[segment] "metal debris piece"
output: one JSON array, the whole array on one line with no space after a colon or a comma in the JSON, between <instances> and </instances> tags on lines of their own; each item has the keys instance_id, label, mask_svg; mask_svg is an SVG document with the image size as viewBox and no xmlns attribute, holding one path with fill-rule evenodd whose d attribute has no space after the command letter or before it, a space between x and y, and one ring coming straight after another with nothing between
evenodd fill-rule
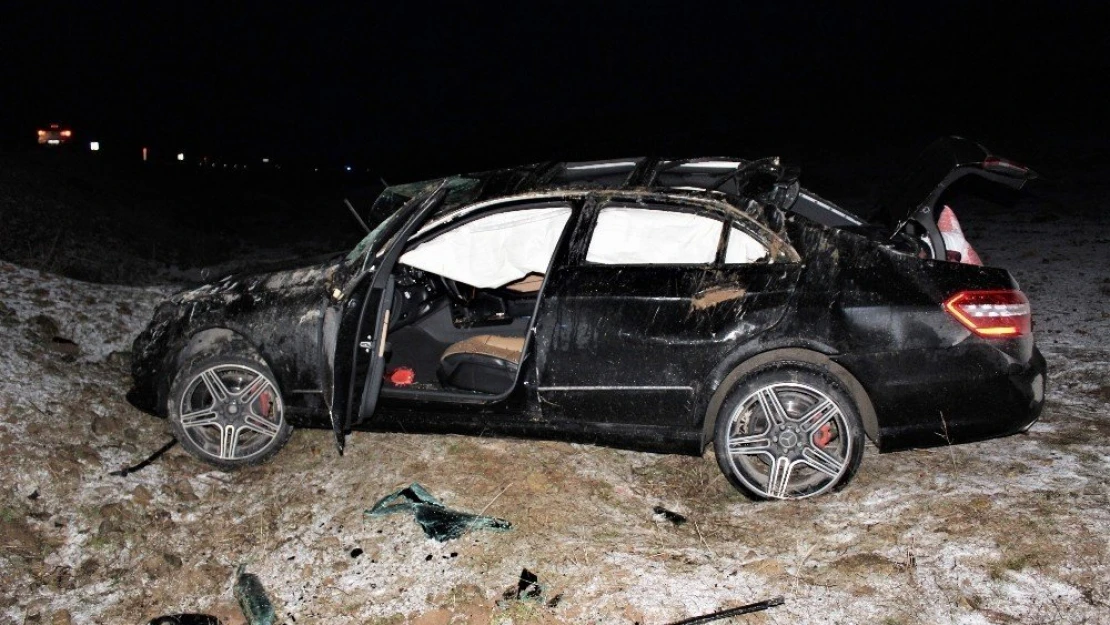
<instances>
[{"instance_id":1,"label":"metal debris piece","mask_svg":"<svg viewBox=\"0 0 1110 625\"><path fill-rule=\"evenodd\" d=\"M689 618L671 623L668 625L698 625L741 615L762 611L772 607L778 606L784 604L784 597L779 596L769 600L750 604L713 613Z\"/></svg>"},{"instance_id":2,"label":"metal debris piece","mask_svg":"<svg viewBox=\"0 0 1110 625\"><path fill-rule=\"evenodd\" d=\"M222 625L222 623L217 617L204 614L184 613L182 614L166 615L157 617L149 621L148 625Z\"/></svg>"},{"instance_id":3,"label":"metal debris piece","mask_svg":"<svg viewBox=\"0 0 1110 625\"><path fill-rule=\"evenodd\" d=\"M247 619L248 625L274 625L276 619L273 606L260 580L257 575L245 573L245 565L240 565L236 573L237 579L234 588L234 595Z\"/></svg>"},{"instance_id":4,"label":"metal debris piece","mask_svg":"<svg viewBox=\"0 0 1110 625\"><path fill-rule=\"evenodd\" d=\"M50 349L62 356L64 360L71 361L80 355L80 348L77 343L70 339L59 336L54 336L48 345Z\"/></svg>"},{"instance_id":5,"label":"metal debris piece","mask_svg":"<svg viewBox=\"0 0 1110 625\"><path fill-rule=\"evenodd\" d=\"M526 568L522 568L516 587L509 587L503 594L503 599L510 600L540 600L543 593L543 588L539 583L537 575Z\"/></svg>"},{"instance_id":6,"label":"metal debris piece","mask_svg":"<svg viewBox=\"0 0 1110 625\"><path fill-rule=\"evenodd\" d=\"M558 606L564 596L560 593L555 595L545 601L546 588L539 583L538 575L523 567L515 586L511 586L505 590L497 604L503 606L513 601L531 601L545 606L550 609Z\"/></svg>"},{"instance_id":7,"label":"metal debris piece","mask_svg":"<svg viewBox=\"0 0 1110 625\"><path fill-rule=\"evenodd\" d=\"M110 472L109 475L123 477L147 467L177 444L177 439L172 439L144 460L135 465L118 470Z\"/></svg>"},{"instance_id":8,"label":"metal debris piece","mask_svg":"<svg viewBox=\"0 0 1110 625\"><path fill-rule=\"evenodd\" d=\"M653 513L663 519L671 522L676 525L681 525L687 522L688 518L683 515L664 508L661 506L655 506L653 509Z\"/></svg>"},{"instance_id":9,"label":"metal debris piece","mask_svg":"<svg viewBox=\"0 0 1110 625\"><path fill-rule=\"evenodd\" d=\"M418 483L413 482L410 486L384 497L365 513L370 516L382 516L398 512L411 511L427 536L441 542L457 538L468 530L485 529L504 531L511 529L511 523L503 519L457 511L448 508Z\"/></svg>"}]
</instances>

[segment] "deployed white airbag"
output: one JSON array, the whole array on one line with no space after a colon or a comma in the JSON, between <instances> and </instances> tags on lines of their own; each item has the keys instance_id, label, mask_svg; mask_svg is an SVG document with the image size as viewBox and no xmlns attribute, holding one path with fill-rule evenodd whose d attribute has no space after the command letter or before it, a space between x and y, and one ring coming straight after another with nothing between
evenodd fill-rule
<instances>
[{"instance_id":1,"label":"deployed white airbag","mask_svg":"<svg viewBox=\"0 0 1110 625\"><path fill-rule=\"evenodd\" d=\"M722 221L689 213L628 207L606 207L599 214L586 259L590 263L617 265L634 264L710 264L715 258L722 231Z\"/></svg>"},{"instance_id":2,"label":"deployed white airbag","mask_svg":"<svg viewBox=\"0 0 1110 625\"><path fill-rule=\"evenodd\" d=\"M727 244L724 260L725 264L746 264L755 262L766 257L768 252L764 245L749 234L735 227L731 231Z\"/></svg>"},{"instance_id":3,"label":"deployed white airbag","mask_svg":"<svg viewBox=\"0 0 1110 625\"><path fill-rule=\"evenodd\" d=\"M567 205L497 213L457 227L404 253L400 259L401 263L479 288L495 288L520 279L530 273L545 273L561 234L571 214L571 209Z\"/></svg>"}]
</instances>

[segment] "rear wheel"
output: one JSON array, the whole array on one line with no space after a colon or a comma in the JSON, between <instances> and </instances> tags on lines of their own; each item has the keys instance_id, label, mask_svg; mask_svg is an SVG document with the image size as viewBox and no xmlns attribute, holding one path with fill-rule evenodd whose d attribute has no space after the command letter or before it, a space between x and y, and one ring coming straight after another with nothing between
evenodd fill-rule
<instances>
[{"instance_id":1,"label":"rear wheel","mask_svg":"<svg viewBox=\"0 0 1110 625\"><path fill-rule=\"evenodd\" d=\"M735 488L754 499L799 499L818 495L843 488L857 472L862 456L864 441L862 423L854 403L835 379L817 369L801 363L779 363L756 370L741 380L731 391L723 404L716 423L714 446L719 467Z\"/></svg>"},{"instance_id":2,"label":"rear wheel","mask_svg":"<svg viewBox=\"0 0 1110 625\"><path fill-rule=\"evenodd\" d=\"M176 437L186 451L209 464L228 470L261 463L276 454L291 436L292 428L284 418L284 405L272 372L261 361L222 354L193 359L178 372L171 387L169 403L169 418Z\"/></svg>"}]
</instances>

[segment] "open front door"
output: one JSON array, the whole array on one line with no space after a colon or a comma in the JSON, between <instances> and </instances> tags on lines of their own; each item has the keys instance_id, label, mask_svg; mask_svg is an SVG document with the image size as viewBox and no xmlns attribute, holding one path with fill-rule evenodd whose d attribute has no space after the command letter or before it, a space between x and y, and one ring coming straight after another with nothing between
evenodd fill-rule
<instances>
[{"instance_id":1,"label":"open front door","mask_svg":"<svg viewBox=\"0 0 1110 625\"><path fill-rule=\"evenodd\" d=\"M393 232L381 232L381 242L368 252L372 260L367 263L367 269L344 298L334 354L331 420L338 450L342 455L345 445L345 437L352 427L370 418L375 409L382 384L384 363L391 313L394 302L394 281L392 271L410 236L444 200L450 178L432 189L416 196L400 209L404 214Z\"/></svg>"}]
</instances>

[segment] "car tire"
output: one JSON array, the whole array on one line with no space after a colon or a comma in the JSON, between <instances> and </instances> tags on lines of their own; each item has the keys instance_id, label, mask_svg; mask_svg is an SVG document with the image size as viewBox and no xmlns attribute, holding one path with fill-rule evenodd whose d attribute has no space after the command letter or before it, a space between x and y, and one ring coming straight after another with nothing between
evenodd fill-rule
<instances>
[{"instance_id":1,"label":"car tire","mask_svg":"<svg viewBox=\"0 0 1110 625\"><path fill-rule=\"evenodd\" d=\"M719 467L734 488L752 499L801 499L839 490L847 485L858 469L863 454L864 430L858 409L840 383L830 374L815 366L798 362L781 362L760 367L739 380L729 392L718 414L715 427L714 448Z\"/></svg>"},{"instance_id":2,"label":"car tire","mask_svg":"<svg viewBox=\"0 0 1110 625\"><path fill-rule=\"evenodd\" d=\"M275 377L267 365L259 358L235 354L201 354L189 360L176 374L170 389L167 412L174 435L185 450L202 461L227 471L260 464L274 456L288 441L292 433L292 427L285 418L284 404Z\"/></svg>"}]
</instances>

